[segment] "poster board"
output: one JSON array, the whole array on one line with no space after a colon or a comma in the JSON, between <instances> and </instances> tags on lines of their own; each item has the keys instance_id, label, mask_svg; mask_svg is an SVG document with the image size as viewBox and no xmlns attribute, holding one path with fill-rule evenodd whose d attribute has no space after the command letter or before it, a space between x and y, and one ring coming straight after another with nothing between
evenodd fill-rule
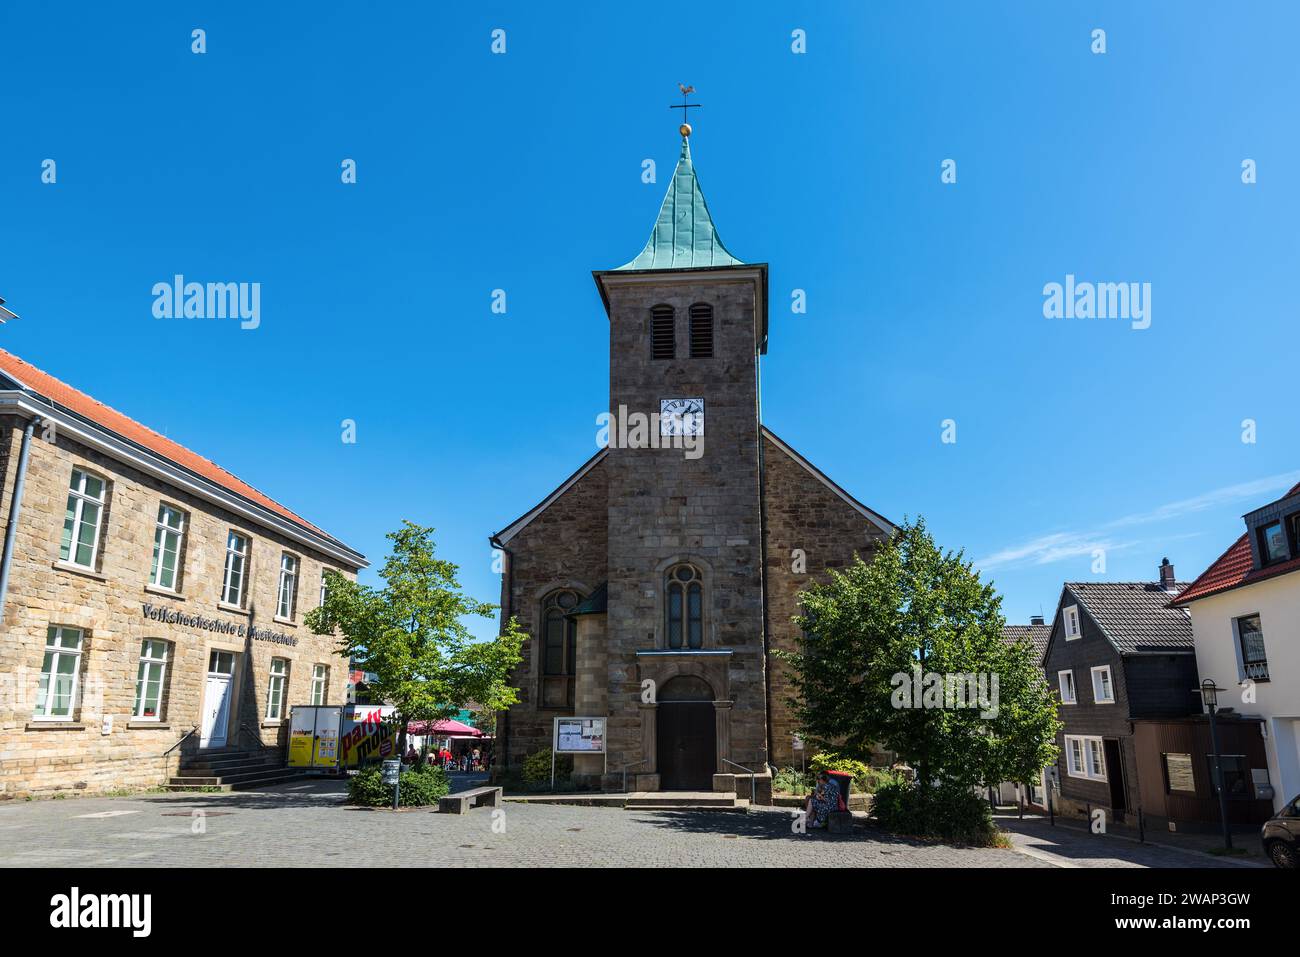
<instances>
[{"instance_id":1,"label":"poster board","mask_svg":"<svg viewBox=\"0 0 1300 957\"><path fill-rule=\"evenodd\" d=\"M555 721L554 738L554 752L560 754L605 754L605 717L557 717Z\"/></svg>"}]
</instances>

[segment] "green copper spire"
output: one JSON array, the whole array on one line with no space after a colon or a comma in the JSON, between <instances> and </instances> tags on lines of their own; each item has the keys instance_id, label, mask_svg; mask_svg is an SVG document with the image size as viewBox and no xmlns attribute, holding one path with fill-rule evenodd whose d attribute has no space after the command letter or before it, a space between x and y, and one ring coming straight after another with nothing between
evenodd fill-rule
<instances>
[{"instance_id":1,"label":"green copper spire","mask_svg":"<svg viewBox=\"0 0 1300 957\"><path fill-rule=\"evenodd\" d=\"M617 270L653 270L732 266L744 264L725 249L714 226L692 164L687 137L683 135L680 158L650 237L640 255Z\"/></svg>"}]
</instances>

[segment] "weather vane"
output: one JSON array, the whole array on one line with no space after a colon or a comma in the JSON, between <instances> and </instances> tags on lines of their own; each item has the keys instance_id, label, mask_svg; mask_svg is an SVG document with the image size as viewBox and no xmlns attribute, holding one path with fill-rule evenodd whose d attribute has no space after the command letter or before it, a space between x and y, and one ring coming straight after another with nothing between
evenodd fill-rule
<instances>
[{"instance_id":1,"label":"weather vane","mask_svg":"<svg viewBox=\"0 0 1300 957\"><path fill-rule=\"evenodd\" d=\"M682 93L684 101L680 104L671 104L670 108L683 109L683 122L679 129L679 131L684 138L689 136L693 130L688 121L688 110L692 108L700 108L702 104L688 102L688 96L696 91L693 85L688 86L684 85L679 82L678 86Z\"/></svg>"}]
</instances>

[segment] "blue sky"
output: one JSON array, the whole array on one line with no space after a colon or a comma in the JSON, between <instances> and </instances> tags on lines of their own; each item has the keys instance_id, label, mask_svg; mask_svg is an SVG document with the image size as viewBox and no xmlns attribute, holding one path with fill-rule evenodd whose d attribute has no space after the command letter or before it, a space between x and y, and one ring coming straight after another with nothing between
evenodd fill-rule
<instances>
[{"instance_id":1,"label":"blue sky","mask_svg":"<svg viewBox=\"0 0 1300 957\"><path fill-rule=\"evenodd\" d=\"M607 404L608 325L589 271L623 264L643 246L678 152L676 82L697 86L693 158L722 239L740 259L771 263L771 340L762 371L766 423L862 501L894 520L923 513L939 541L980 561L1002 592L1011 622L1054 607L1062 581L1092 579L1092 548L1107 548L1106 579L1151 580L1164 554L1190 579L1241 533L1240 515L1299 481L1295 346L1300 85L1292 46L1300 15L1294 4L1063 4L693 3L690 8L594 3L408 4L387 5L152 3L122 15L98 5L6 4L1 11L0 294L23 318L0 328L0 345L206 455L381 562L385 533L406 518L436 527L439 547L478 598L498 598L487 537L538 501L594 451L595 416ZM153 318L151 288L178 273L197 281L261 282L261 326ZM1070 273L1082 281L1151 283L1151 324L1043 318L1043 286ZM789 311L794 288L807 290L807 314ZM340 183L340 163L356 160L357 184ZM340 441L342 419L357 421L356 445ZM191 53L192 29L206 29L207 53ZM658 183L641 183L644 158L658 163ZM1241 183L1242 160L1257 162L1258 183ZM943 160L957 161L957 183L940 183ZM957 421L957 443L941 443L942 420ZM57 161L57 183L41 183L41 162ZM1090 52L1094 28L1106 30L1106 54ZM792 30L806 30L807 53L791 52ZM1257 442L1241 442L1244 418L1257 420ZM506 315L489 309L496 288L507 291ZM506 30L506 54L489 50L495 28Z\"/></svg>"}]
</instances>

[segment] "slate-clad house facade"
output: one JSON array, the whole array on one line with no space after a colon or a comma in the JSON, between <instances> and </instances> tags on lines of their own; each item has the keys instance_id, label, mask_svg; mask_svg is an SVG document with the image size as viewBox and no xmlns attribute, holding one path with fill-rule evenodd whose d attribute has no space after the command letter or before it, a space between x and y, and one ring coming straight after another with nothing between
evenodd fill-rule
<instances>
[{"instance_id":1,"label":"slate-clad house facade","mask_svg":"<svg viewBox=\"0 0 1300 957\"><path fill-rule=\"evenodd\" d=\"M759 362L768 345L767 266L742 262L723 247L703 198L684 135L679 161L648 243L631 263L593 274L610 323L610 414L625 423L628 415L654 415L653 438L699 441L699 455L687 454L682 444L653 447L628 441L612 426L609 443L542 501L490 539L503 554L502 615L515 615L533 637L513 678L522 699L498 721L498 758L507 767L550 745L553 721L558 715L606 718L608 757L578 756L574 773L588 784L619 788L625 767L636 790L734 790L737 765L759 772L762 801L771 765L794 764L789 675L772 651L795 646L799 591L860 555L867 556L895 527L836 484L763 424L759 412Z\"/></svg>"},{"instance_id":2,"label":"slate-clad house facade","mask_svg":"<svg viewBox=\"0 0 1300 957\"><path fill-rule=\"evenodd\" d=\"M1060 802L1066 810L1105 807L1120 821L1135 811L1139 803L1138 766L1132 723L1140 719L1183 717L1199 710L1192 693L1197 681L1190 620L1182 611L1166 607L1177 589L1171 565L1164 563L1158 583L1073 582L1064 585L1052 624L1043 664L1048 682L1061 699L1058 713L1065 727L1057 740L1061 751L1057 765Z\"/></svg>"}]
</instances>

